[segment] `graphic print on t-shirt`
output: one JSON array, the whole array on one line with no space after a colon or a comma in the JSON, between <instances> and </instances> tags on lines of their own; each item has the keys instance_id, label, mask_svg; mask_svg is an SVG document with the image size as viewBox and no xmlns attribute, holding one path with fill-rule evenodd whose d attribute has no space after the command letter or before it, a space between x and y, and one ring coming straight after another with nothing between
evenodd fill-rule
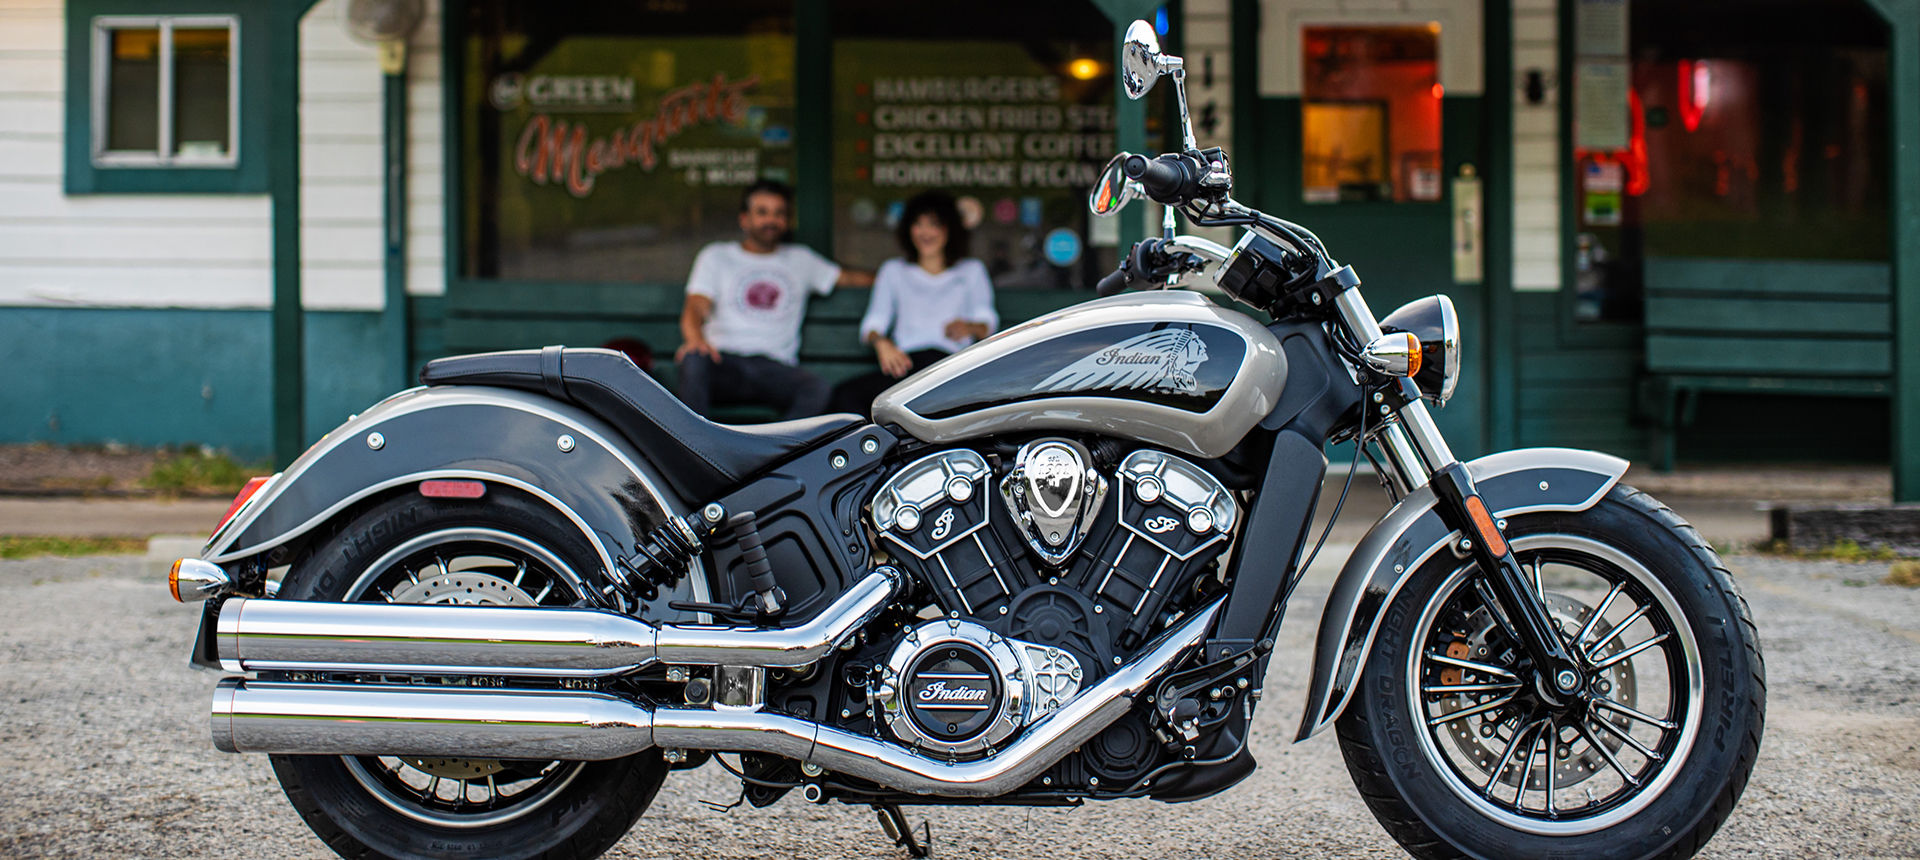
<instances>
[{"instance_id":1,"label":"graphic print on t-shirt","mask_svg":"<svg viewBox=\"0 0 1920 860\"><path fill-rule=\"evenodd\" d=\"M778 314L788 302L793 290L788 274L776 269L755 267L742 272L739 277L741 286L735 294L736 302L740 310L757 315Z\"/></svg>"}]
</instances>

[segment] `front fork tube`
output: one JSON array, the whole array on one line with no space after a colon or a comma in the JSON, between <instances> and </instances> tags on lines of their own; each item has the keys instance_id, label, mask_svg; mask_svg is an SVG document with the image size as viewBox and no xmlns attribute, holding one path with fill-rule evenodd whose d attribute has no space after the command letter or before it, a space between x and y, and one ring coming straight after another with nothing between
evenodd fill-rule
<instances>
[{"instance_id":1,"label":"front fork tube","mask_svg":"<svg viewBox=\"0 0 1920 860\"><path fill-rule=\"evenodd\" d=\"M1582 670L1554 629L1542 595L1529 586L1500 529L1476 491L1471 474L1453 455L1412 379L1400 378L1369 396L1367 408L1379 408L1383 418L1396 412L1399 422L1385 426L1378 437L1392 465L1401 494L1416 488L1419 476L1425 475L1434 491L1442 520L1462 535L1486 576L1500 610L1538 671L1534 683L1539 694L1551 707L1573 700L1582 683ZM1382 330L1357 288L1348 288L1334 298L1334 308L1343 324L1365 344L1382 335Z\"/></svg>"},{"instance_id":2,"label":"front fork tube","mask_svg":"<svg viewBox=\"0 0 1920 860\"><path fill-rule=\"evenodd\" d=\"M1541 593L1528 581L1496 521L1475 490L1473 479L1464 465L1456 461L1434 472L1429 482L1438 501L1437 508L1444 520L1463 535L1462 542L1483 572L1509 628L1538 670L1534 680L1537 692L1549 706L1561 705L1574 698L1582 685L1583 671L1554 627Z\"/></svg>"}]
</instances>

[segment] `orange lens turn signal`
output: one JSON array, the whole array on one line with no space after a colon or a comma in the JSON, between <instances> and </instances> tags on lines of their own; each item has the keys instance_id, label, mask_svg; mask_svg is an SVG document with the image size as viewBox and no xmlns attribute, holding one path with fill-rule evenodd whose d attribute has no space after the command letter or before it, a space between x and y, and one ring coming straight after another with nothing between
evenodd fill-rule
<instances>
[{"instance_id":1,"label":"orange lens turn signal","mask_svg":"<svg viewBox=\"0 0 1920 860\"><path fill-rule=\"evenodd\" d=\"M1483 501L1477 495L1468 497L1465 501L1465 505L1471 519L1483 542L1491 554L1498 556L1506 556L1508 549Z\"/></svg>"},{"instance_id":2,"label":"orange lens turn signal","mask_svg":"<svg viewBox=\"0 0 1920 860\"><path fill-rule=\"evenodd\" d=\"M1408 367L1407 376L1412 377L1417 375L1421 370L1423 358L1422 345L1417 336L1411 333L1406 333L1408 344Z\"/></svg>"},{"instance_id":3,"label":"orange lens turn signal","mask_svg":"<svg viewBox=\"0 0 1920 860\"><path fill-rule=\"evenodd\" d=\"M168 576L168 585L169 591L173 598L178 602L185 602L180 595L179 590L179 584L178 580L180 567L184 559L174 561L170 568Z\"/></svg>"}]
</instances>

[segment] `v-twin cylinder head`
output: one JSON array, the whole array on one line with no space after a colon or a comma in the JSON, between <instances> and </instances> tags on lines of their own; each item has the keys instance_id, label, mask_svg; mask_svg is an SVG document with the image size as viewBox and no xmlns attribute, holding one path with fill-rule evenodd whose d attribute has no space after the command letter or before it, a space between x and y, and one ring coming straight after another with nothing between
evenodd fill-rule
<instances>
[{"instance_id":1,"label":"v-twin cylinder head","mask_svg":"<svg viewBox=\"0 0 1920 860\"><path fill-rule=\"evenodd\" d=\"M294 754L490 757L541 760L602 760L634 754L655 747L770 753L872 781L903 792L949 796L991 797L1023 786L1130 710L1144 690L1208 635L1222 601L1216 600L1149 644L1140 654L989 757L958 763L930 758L905 747L785 714L742 709L658 708L601 693L278 683L226 679L215 692L211 722L215 745L223 751Z\"/></svg>"},{"instance_id":2,"label":"v-twin cylinder head","mask_svg":"<svg viewBox=\"0 0 1920 860\"><path fill-rule=\"evenodd\" d=\"M871 621L902 589L906 579L892 567L874 569L810 622L790 629L681 624L657 625L613 612L587 609L322 602L232 599L221 607L217 627L218 653L228 671L263 671L581 677L619 674L657 663L781 667L813 664Z\"/></svg>"}]
</instances>

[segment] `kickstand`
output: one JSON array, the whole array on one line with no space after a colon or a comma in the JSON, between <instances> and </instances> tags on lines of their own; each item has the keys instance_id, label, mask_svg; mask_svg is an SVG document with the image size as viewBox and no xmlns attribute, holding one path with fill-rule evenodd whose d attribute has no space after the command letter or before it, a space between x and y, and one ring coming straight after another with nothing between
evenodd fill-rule
<instances>
[{"instance_id":1,"label":"kickstand","mask_svg":"<svg viewBox=\"0 0 1920 860\"><path fill-rule=\"evenodd\" d=\"M873 804L884 832L897 845L906 849L909 856L915 858L926 858L931 857L930 821L923 821L923 837L917 840L911 827L897 804Z\"/></svg>"}]
</instances>

